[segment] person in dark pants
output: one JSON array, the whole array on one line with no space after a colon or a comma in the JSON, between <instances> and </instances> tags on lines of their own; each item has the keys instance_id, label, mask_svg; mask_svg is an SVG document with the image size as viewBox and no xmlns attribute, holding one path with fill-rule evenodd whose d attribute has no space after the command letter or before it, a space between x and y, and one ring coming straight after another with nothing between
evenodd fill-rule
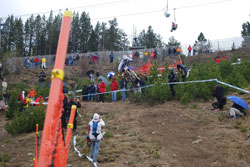
<instances>
[{"instance_id":1,"label":"person in dark pants","mask_svg":"<svg viewBox=\"0 0 250 167\"><path fill-rule=\"evenodd\" d=\"M114 55L112 51L109 56L110 58L110 63L113 63Z\"/></svg>"},{"instance_id":2,"label":"person in dark pants","mask_svg":"<svg viewBox=\"0 0 250 167\"><path fill-rule=\"evenodd\" d=\"M168 77L169 83L176 82L178 82L178 80L174 73L174 69L172 67L170 70L170 73ZM175 95L174 84L168 84L170 85L170 89L172 93L172 97L176 96Z\"/></svg>"},{"instance_id":3,"label":"person in dark pants","mask_svg":"<svg viewBox=\"0 0 250 167\"><path fill-rule=\"evenodd\" d=\"M46 74L45 73L43 69L40 73L39 77L39 81L42 87L46 86L45 85Z\"/></svg>"},{"instance_id":4,"label":"person in dark pants","mask_svg":"<svg viewBox=\"0 0 250 167\"><path fill-rule=\"evenodd\" d=\"M68 120L70 117L71 113L71 109L73 105L76 105L77 109L76 107L75 119L74 117L73 128L73 132L76 132L77 126L77 116L78 112L77 114L79 108L81 108L80 99L76 97L72 97L72 98L69 104L69 109L70 109L68 113Z\"/></svg>"},{"instance_id":5,"label":"person in dark pants","mask_svg":"<svg viewBox=\"0 0 250 167\"><path fill-rule=\"evenodd\" d=\"M88 96L87 96L89 92L89 89L87 85L85 84L87 83L83 83L82 94L83 95L82 98L83 101L87 101L88 100Z\"/></svg>"},{"instance_id":6,"label":"person in dark pants","mask_svg":"<svg viewBox=\"0 0 250 167\"><path fill-rule=\"evenodd\" d=\"M69 101L68 96L65 92L64 96L63 105L62 118L61 116L62 124L62 129L66 129L67 127L67 119L69 118L67 118L69 110Z\"/></svg>"},{"instance_id":7,"label":"person in dark pants","mask_svg":"<svg viewBox=\"0 0 250 167\"><path fill-rule=\"evenodd\" d=\"M223 109L225 104L226 104L226 99L224 91L224 88L222 86L218 85L217 84L212 94L213 97L216 97L217 101L217 102L212 103L212 105L213 109L217 110L221 110Z\"/></svg>"},{"instance_id":8,"label":"person in dark pants","mask_svg":"<svg viewBox=\"0 0 250 167\"><path fill-rule=\"evenodd\" d=\"M99 101L103 103L104 101L104 92L106 92L106 88L105 83L101 80L103 79L99 79L98 88L98 92L100 93L99 96Z\"/></svg>"}]
</instances>

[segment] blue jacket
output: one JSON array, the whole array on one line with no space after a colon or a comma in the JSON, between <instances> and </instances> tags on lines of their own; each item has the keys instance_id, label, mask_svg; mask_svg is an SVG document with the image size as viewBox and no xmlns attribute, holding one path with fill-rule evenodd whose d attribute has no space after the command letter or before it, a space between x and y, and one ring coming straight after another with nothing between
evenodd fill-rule
<instances>
[{"instance_id":1,"label":"blue jacket","mask_svg":"<svg viewBox=\"0 0 250 167\"><path fill-rule=\"evenodd\" d=\"M120 84L121 89L126 88L127 87L127 83L125 79L126 78L122 78Z\"/></svg>"},{"instance_id":2,"label":"blue jacket","mask_svg":"<svg viewBox=\"0 0 250 167\"><path fill-rule=\"evenodd\" d=\"M96 93L96 89L94 85L91 85L89 88L89 93L93 94Z\"/></svg>"}]
</instances>

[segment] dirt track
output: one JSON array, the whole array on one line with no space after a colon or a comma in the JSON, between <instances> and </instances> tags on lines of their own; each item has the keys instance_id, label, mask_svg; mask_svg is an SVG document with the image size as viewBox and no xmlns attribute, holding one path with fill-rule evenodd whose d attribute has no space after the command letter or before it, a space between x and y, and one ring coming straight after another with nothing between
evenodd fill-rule
<instances>
[{"instance_id":1,"label":"dirt track","mask_svg":"<svg viewBox=\"0 0 250 167\"><path fill-rule=\"evenodd\" d=\"M227 112L231 104L227 104L227 109L222 112L216 112L208 109L211 102L199 102L186 105L181 104L175 100L161 105L149 106L132 104L128 102L106 103L85 103L81 113L83 117L78 119L79 125L78 127L77 148L83 153L89 154L89 149L86 145L86 141L87 125L93 114L96 112L100 113L106 124L105 130L107 135L102 142L98 159L100 167L122 166L145 167L225 167L233 166L236 167L245 167L250 166L250 138L247 138L249 131L249 116L235 120L227 118ZM3 130L3 125L6 121L1 121L0 138L1 152L8 152L10 159L6 166L15 167L20 166L24 167L32 166L32 160L34 155L35 137L34 133L12 137ZM68 163L75 167L89 167L92 165L84 158L79 158L71 145ZM250 104L249 96L243 98ZM240 132L245 130L247 132Z\"/></svg>"}]
</instances>

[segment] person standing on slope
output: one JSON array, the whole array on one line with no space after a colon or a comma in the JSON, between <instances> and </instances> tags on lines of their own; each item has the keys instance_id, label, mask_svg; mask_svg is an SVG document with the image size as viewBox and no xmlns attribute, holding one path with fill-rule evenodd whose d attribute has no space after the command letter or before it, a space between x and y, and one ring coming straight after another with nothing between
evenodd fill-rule
<instances>
[{"instance_id":1,"label":"person standing on slope","mask_svg":"<svg viewBox=\"0 0 250 167\"><path fill-rule=\"evenodd\" d=\"M105 125L104 121L100 118L99 114L95 113L93 116L93 119L89 122L88 127L88 134L87 139L88 137L88 142L91 142L91 158L93 159L93 163L97 163L97 159L99 151L100 144L101 140L103 137L104 133L102 133L102 129L103 129Z\"/></svg>"}]
</instances>

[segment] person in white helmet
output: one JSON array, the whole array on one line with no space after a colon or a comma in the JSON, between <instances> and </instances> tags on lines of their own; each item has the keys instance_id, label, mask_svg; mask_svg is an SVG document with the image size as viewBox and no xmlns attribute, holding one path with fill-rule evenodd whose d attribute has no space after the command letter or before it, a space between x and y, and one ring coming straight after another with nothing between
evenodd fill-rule
<instances>
[{"instance_id":1,"label":"person in white helmet","mask_svg":"<svg viewBox=\"0 0 250 167\"><path fill-rule=\"evenodd\" d=\"M103 137L104 133L102 133L102 129L103 129L105 125L104 121L100 118L99 114L95 113L93 116L93 119L89 122L88 127L88 136L91 142L91 156L93 159L93 163L97 163L97 158L99 150L100 144L100 142Z\"/></svg>"},{"instance_id":2,"label":"person in white helmet","mask_svg":"<svg viewBox=\"0 0 250 167\"><path fill-rule=\"evenodd\" d=\"M125 55L123 55L122 61L120 63L118 67L118 72L122 71L124 68L124 67L129 65L129 63L133 61L132 59Z\"/></svg>"}]
</instances>

